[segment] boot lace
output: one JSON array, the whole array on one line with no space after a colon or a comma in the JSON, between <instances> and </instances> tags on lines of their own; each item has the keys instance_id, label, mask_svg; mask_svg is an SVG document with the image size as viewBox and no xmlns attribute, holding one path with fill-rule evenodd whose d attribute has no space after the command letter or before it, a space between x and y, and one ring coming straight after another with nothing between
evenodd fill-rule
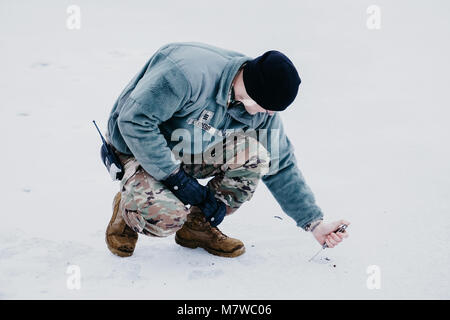
<instances>
[{"instance_id":1,"label":"boot lace","mask_svg":"<svg viewBox=\"0 0 450 320\"><path fill-rule=\"evenodd\" d=\"M227 238L227 236L220 231L217 227L211 227L211 231L219 240L223 240Z\"/></svg>"}]
</instances>

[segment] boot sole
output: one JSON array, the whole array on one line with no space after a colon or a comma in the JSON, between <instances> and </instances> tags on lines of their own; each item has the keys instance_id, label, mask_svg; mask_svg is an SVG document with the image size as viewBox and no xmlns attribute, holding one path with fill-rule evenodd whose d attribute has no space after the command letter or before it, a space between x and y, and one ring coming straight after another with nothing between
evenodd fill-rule
<instances>
[{"instance_id":1,"label":"boot sole","mask_svg":"<svg viewBox=\"0 0 450 320\"><path fill-rule=\"evenodd\" d=\"M108 240L108 236L109 235L105 234L105 241L107 245L107 246L111 253L120 257L128 257L133 255L134 251L134 249L132 252L128 251L123 251L118 249L111 246Z\"/></svg>"},{"instance_id":2,"label":"boot sole","mask_svg":"<svg viewBox=\"0 0 450 320\"><path fill-rule=\"evenodd\" d=\"M121 251L117 249L113 248L107 244L108 248L109 249L111 253L120 257L129 257L133 255L133 252L127 252Z\"/></svg>"},{"instance_id":3,"label":"boot sole","mask_svg":"<svg viewBox=\"0 0 450 320\"><path fill-rule=\"evenodd\" d=\"M176 233L175 238L175 242L181 246L189 248L194 249L199 247L202 248L211 254L218 256L224 257L228 257L230 258L239 256L245 253L245 247L242 247L232 252L224 252L215 250L204 245L200 242L193 240L188 240L180 238Z\"/></svg>"}]
</instances>

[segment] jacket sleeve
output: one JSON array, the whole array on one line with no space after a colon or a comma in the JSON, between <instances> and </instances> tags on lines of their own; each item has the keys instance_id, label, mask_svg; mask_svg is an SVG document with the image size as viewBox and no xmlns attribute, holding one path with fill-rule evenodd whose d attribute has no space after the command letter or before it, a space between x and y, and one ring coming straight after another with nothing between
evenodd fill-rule
<instances>
[{"instance_id":1,"label":"jacket sleeve","mask_svg":"<svg viewBox=\"0 0 450 320\"><path fill-rule=\"evenodd\" d=\"M271 156L271 160L269 172L262 179L285 213L289 216L294 219L298 226L304 229L311 222L323 218L323 214L320 208L316 205L314 196L311 190L306 183L304 178L298 167L294 153L294 149L284 130L280 117L277 113L269 117L264 126L267 131L267 148Z\"/></svg>"},{"instance_id":2,"label":"jacket sleeve","mask_svg":"<svg viewBox=\"0 0 450 320\"><path fill-rule=\"evenodd\" d=\"M161 123L171 118L174 113L182 108L190 99L191 88L190 84L184 75L175 64L166 58L161 64L148 71L139 82L124 103L118 118L118 126L126 144L134 156L144 169L157 180L162 180L167 177L180 165L180 161L175 158L167 144L167 142L158 127Z\"/></svg>"}]
</instances>

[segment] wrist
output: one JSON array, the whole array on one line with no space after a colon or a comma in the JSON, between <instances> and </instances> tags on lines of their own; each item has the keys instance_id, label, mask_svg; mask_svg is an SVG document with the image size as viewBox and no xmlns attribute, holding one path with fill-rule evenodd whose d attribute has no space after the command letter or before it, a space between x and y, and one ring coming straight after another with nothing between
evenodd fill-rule
<instances>
[{"instance_id":1,"label":"wrist","mask_svg":"<svg viewBox=\"0 0 450 320\"><path fill-rule=\"evenodd\" d=\"M170 173L168 177L174 176L176 174L180 171L181 166L178 167L173 171Z\"/></svg>"},{"instance_id":2,"label":"wrist","mask_svg":"<svg viewBox=\"0 0 450 320\"><path fill-rule=\"evenodd\" d=\"M316 220L315 220L309 223L305 226L305 231L310 232L314 232L319 225L323 222L323 219L321 218Z\"/></svg>"},{"instance_id":3,"label":"wrist","mask_svg":"<svg viewBox=\"0 0 450 320\"><path fill-rule=\"evenodd\" d=\"M186 180L186 175L184 171L181 167L177 167L174 171L171 172L169 176L167 176L164 180L160 181L163 182L166 186L171 187L177 186L178 187L177 185L182 185Z\"/></svg>"},{"instance_id":4,"label":"wrist","mask_svg":"<svg viewBox=\"0 0 450 320\"><path fill-rule=\"evenodd\" d=\"M206 198L206 187L200 185L196 179L188 174L180 167L176 172L165 179L161 181L183 204L197 205L203 202Z\"/></svg>"}]
</instances>

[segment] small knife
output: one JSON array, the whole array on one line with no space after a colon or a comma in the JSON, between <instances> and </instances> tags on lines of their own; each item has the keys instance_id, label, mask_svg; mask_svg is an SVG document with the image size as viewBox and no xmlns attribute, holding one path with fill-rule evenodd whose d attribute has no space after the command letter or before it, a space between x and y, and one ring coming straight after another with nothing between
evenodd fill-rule
<instances>
[{"instance_id":1,"label":"small knife","mask_svg":"<svg viewBox=\"0 0 450 320\"><path fill-rule=\"evenodd\" d=\"M328 245L325 243L324 243L321 248L308 262L312 261L322 250L328 248ZM334 231L335 233L342 232L342 233L346 231L344 230L349 226L345 224L341 225L336 231Z\"/></svg>"}]
</instances>

